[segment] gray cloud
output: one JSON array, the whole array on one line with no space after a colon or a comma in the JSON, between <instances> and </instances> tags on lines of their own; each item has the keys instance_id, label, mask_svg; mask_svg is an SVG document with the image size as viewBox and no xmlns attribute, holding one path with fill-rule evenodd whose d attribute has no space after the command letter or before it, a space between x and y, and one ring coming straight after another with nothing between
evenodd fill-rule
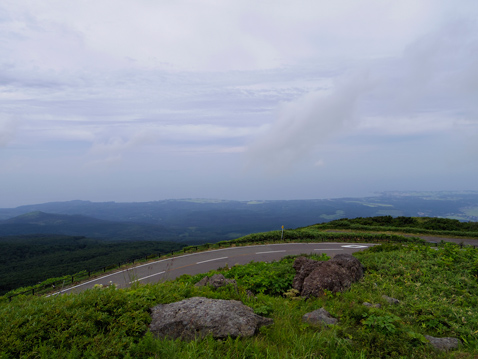
<instances>
[{"instance_id":1,"label":"gray cloud","mask_svg":"<svg viewBox=\"0 0 478 359\"><path fill-rule=\"evenodd\" d=\"M278 111L278 116L271 128L264 136L260 136L248 149L246 155L248 168L260 166L270 173L278 173L291 166L300 159L307 155L313 147L325 141L332 135L345 129L353 119L356 111L356 104L360 96L370 89L370 83L366 73L342 80L333 91L319 91L309 93L296 100L282 105Z\"/></svg>"},{"instance_id":2,"label":"gray cloud","mask_svg":"<svg viewBox=\"0 0 478 359\"><path fill-rule=\"evenodd\" d=\"M381 181L384 188L389 183L382 167L366 166L371 163L389 164L387 169L399 184L411 161L423 179L440 178L441 165L428 165L447 154L452 159L466 153L476 163L478 95L476 24L464 21L430 32L445 20L477 18L478 2L471 0L453 2L414 0L394 2L338 0L334 1L298 0L224 2L180 0L172 2L141 0L116 0L67 2L14 0L0 3L0 130L1 169L10 168L2 180L10 192L0 194L2 201L30 203L35 192L45 199L98 198L116 200L140 198L151 199L151 192L167 196L263 196L272 198L316 196L317 180L322 180L322 195L343 193L345 186L351 195L354 187L344 179L350 170L365 181L374 173L373 185L363 185L363 191ZM257 170L241 173L241 161L246 159L250 167L285 176L256 177ZM76 183L70 190L65 187L62 198L55 192L67 183ZM477 178L466 166L461 179ZM35 187L27 180L42 177ZM40 183L47 183L52 192L47 193ZM282 171L289 165L298 171ZM20 186L28 181L29 192ZM468 152L462 147L469 142Z\"/></svg>"},{"instance_id":3,"label":"gray cloud","mask_svg":"<svg viewBox=\"0 0 478 359\"><path fill-rule=\"evenodd\" d=\"M319 145L330 142L333 136L364 132L379 136L383 134L401 136L418 133L431 135L435 132L453 131L460 126L460 120L466 119L476 127L478 110L478 68L475 63L478 52L478 30L476 24L468 22L451 23L407 46L401 57L383 59L363 66L366 70L355 70L356 76L346 76L328 90L311 92L279 107L276 118L267 133L259 137L247 148L247 168L261 167L268 172L277 173L296 164L311 155Z\"/></svg>"}]
</instances>

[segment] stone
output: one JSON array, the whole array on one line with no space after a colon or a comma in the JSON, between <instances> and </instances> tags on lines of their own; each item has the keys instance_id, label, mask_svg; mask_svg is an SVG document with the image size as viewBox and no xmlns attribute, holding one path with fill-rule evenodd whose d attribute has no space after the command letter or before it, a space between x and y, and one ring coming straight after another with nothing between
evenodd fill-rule
<instances>
[{"instance_id":1,"label":"stone","mask_svg":"<svg viewBox=\"0 0 478 359\"><path fill-rule=\"evenodd\" d=\"M350 287L352 283L352 279L344 268L333 262L329 261L327 262L322 262L320 266L310 273L304 280L301 293L301 296L306 297L318 297L323 296L326 290L327 290L333 293L340 292Z\"/></svg>"},{"instance_id":2,"label":"stone","mask_svg":"<svg viewBox=\"0 0 478 359\"><path fill-rule=\"evenodd\" d=\"M364 271L363 270L363 266L360 261L356 258L349 254L336 254L330 261L338 264L346 270L352 277L353 282L359 281L363 276Z\"/></svg>"},{"instance_id":3,"label":"stone","mask_svg":"<svg viewBox=\"0 0 478 359\"><path fill-rule=\"evenodd\" d=\"M458 348L459 345L461 345L461 341L459 339L451 337L447 337L439 338L426 335L425 336L425 337L436 350L445 351L447 351Z\"/></svg>"},{"instance_id":4,"label":"stone","mask_svg":"<svg viewBox=\"0 0 478 359\"><path fill-rule=\"evenodd\" d=\"M347 254L339 254L330 260L325 262L321 261L315 261L304 257L300 257L296 259L293 266L296 271L296 275L293 281L293 288L299 291L303 297L307 297L314 296L318 297L323 295L326 290L333 292L339 292L348 289L352 283L360 280L363 276L363 267L359 260L352 256Z\"/></svg>"},{"instance_id":5,"label":"stone","mask_svg":"<svg viewBox=\"0 0 478 359\"><path fill-rule=\"evenodd\" d=\"M397 299L384 295L382 295L382 298L386 300L389 304L396 305L400 304L400 301Z\"/></svg>"},{"instance_id":6,"label":"stone","mask_svg":"<svg viewBox=\"0 0 478 359\"><path fill-rule=\"evenodd\" d=\"M302 318L303 321L310 324L326 326L336 324L339 320L331 316L329 312L323 308L319 309L309 313L306 313Z\"/></svg>"},{"instance_id":7,"label":"stone","mask_svg":"<svg viewBox=\"0 0 478 359\"><path fill-rule=\"evenodd\" d=\"M204 286L208 284L209 278L210 277L206 276L202 278L199 282L195 283L195 286L199 287Z\"/></svg>"},{"instance_id":8,"label":"stone","mask_svg":"<svg viewBox=\"0 0 478 359\"><path fill-rule=\"evenodd\" d=\"M237 290L237 284L235 280L233 279L227 279L221 274L214 274L214 275L210 277L206 276L201 279L200 281L195 284L195 286L202 286L209 285L216 289L227 285L230 284L234 286Z\"/></svg>"},{"instance_id":9,"label":"stone","mask_svg":"<svg viewBox=\"0 0 478 359\"><path fill-rule=\"evenodd\" d=\"M246 306L239 301L233 300L210 299L201 297L193 297L182 301L168 304L161 304L151 308L152 323L148 327L155 337L164 338L191 340L204 337L210 335L218 339L230 337L248 337L254 335L261 326L272 324L274 320L257 315L253 312L252 308Z\"/></svg>"},{"instance_id":10,"label":"stone","mask_svg":"<svg viewBox=\"0 0 478 359\"><path fill-rule=\"evenodd\" d=\"M312 260L305 257L298 257L294 262L293 267L296 271L296 275L293 280L293 288L301 292L303 283L305 278L323 262Z\"/></svg>"}]
</instances>

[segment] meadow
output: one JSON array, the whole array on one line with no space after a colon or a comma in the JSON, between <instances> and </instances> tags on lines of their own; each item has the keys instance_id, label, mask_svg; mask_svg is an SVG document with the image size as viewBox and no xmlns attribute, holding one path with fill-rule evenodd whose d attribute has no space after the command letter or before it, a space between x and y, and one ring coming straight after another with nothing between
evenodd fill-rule
<instances>
[{"instance_id":1,"label":"meadow","mask_svg":"<svg viewBox=\"0 0 478 359\"><path fill-rule=\"evenodd\" d=\"M278 262L258 263L219 269L228 278L236 278L239 289L229 286L217 289L193 286L205 275L183 276L176 280L150 285L136 285L128 289L117 289L113 286L88 290L80 294L49 297L17 296L10 302L3 300L0 304L0 358L303 358L476 358L478 352L478 252L475 247L443 243L436 248L422 243L385 243L354 255L365 265L365 277L345 292L308 299L297 297L290 292L294 271L292 267L294 257L287 257ZM260 329L254 337L219 340L209 338L189 342L155 339L147 330L150 319L148 309L157 304L174 302L194 296L239 300L252 307L257 314L274 318L274 324ZM338 324L325 328L305 324L300 320L304 313L323 307L340 320ZM436 352L427 342L424 335L459 338L463 343L457 350L447 353ZM400 299L400 305L390 305L383 299L382 294ZM365 307L362 302L381 304L381 308ZM326 254L314 256L318 260L327 260ZM247 295L248 289L254 293L254 298Z\"/></svg>"}]
</instances>

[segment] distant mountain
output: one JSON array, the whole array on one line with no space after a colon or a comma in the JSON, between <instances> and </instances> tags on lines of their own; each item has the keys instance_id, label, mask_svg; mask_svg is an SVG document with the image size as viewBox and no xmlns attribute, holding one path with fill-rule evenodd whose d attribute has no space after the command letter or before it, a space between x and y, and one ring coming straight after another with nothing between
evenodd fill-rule
<instances>
[{"instance_id":1,"label":"distant mountain","mask_svg":"<svg viewBox=\"0 0 478 359\"><path fill-rule=\"evenodd\" d=\"M33 212L45 212L52 214L74 216L68 218L52 217L47 221L41 217L30 221L18 218L19 223L0 222L0 235L24 234L28 230L41 229L41 233L50 230L61 229L63 234L116 239L152 239L181 241L185 243L210 242L235 238L252 233L278 229L283 225L287 228L295 228L342 218L368 217L385 215L419 217L419 216L453 218L463 221L478 221L478 191L464 191L462 192L384 192L372 197L305 200L244 201L188 199L125 203L79 201L55 202L0 209L0 220L5 220ZM6 233L14 230L18 232ZM45 220L45 224L39 224Z\"/></svg>"}]
</instances>

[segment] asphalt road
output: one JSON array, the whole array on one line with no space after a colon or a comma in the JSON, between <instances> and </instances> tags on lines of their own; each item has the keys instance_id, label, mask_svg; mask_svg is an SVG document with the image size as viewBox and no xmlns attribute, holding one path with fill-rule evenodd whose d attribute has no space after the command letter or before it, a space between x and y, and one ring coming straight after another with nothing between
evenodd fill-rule
<instances>
[{"instance_id":1,"label":"asphalt road","mask_svg":"<svg viewBox=\"0 0 478 359\"><path fill-rule=\"evenodd\" d=\"M125 288L138 281L142 283L153 283L161 281L170 280L185 274L193 275L207 272L227 265L232 266L236 264L246 264L252 261L268 261L277 260L285 256L290 255L317 253L325 253L331 257L339 253L353 253L377 244L361 243L336 243L332 242L322 243L290 243L234 247L190 254L151 262L113 273L88 281L72 287L66 288L54 294L65 293L77 293L92 287L97 284L107 285L112 282L120 288Z\"/></svg>"}]
</instances>

